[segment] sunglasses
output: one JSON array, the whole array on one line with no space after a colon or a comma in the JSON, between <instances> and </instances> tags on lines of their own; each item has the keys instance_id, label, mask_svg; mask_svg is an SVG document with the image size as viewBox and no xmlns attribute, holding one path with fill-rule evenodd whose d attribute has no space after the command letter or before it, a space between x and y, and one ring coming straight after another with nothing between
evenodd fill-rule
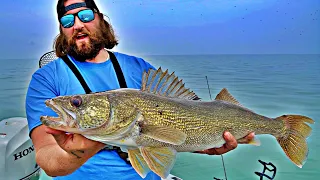
<instances>
[{"instance_id":1,"label":"sunglasses","mask_svg":"<svg viewBox=\"0 0 320 180\"><path fill-rule=\"evenodd\" d=\"M61 25L65 28L69 28L73 26L75 22L75 16L77 16L81 22L86 23L91 21L94 20L95 16L94 15L94 11L90 9L85 9L78 12L77 13L64 15L60 20Z\"/></svg>"}]
</instances>

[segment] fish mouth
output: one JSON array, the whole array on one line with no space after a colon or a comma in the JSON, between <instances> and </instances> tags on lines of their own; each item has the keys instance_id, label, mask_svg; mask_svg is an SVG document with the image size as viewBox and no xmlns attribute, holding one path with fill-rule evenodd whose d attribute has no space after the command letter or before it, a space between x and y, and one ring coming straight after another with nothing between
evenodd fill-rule
<instances>
[{"instance_id":1,"label":"fish mouth","mask_svg":"<svg viewBox=\"0 0 320 180\"><path fill-rule=\"evenodd\" d=\"M43 116L42 115L41 120L51 121L55 121L56 122L52 124L59 124L60 126L71 127L78 127L77 118L76 114L73 112L55 103L54 100L50 99L45 101L46 106L51 108L53 111L57 113L58 117L48 116Z\"/></svg>"}]
</instances>

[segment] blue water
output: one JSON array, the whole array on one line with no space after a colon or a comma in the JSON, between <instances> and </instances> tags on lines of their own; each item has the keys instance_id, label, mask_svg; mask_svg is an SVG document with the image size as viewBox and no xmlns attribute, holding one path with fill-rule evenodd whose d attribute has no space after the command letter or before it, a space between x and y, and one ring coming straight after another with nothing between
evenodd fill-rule
<instances>
[{"instance_id":1,"label":"blue water","mask_svg":"<svg viewBox=\"0 0 320 180\"><path fill-rule=\"evenodd\" d=\"M184 79L184 82L204 100L210 100L206 78L208 78L212 99L224 86L242 104L252 110L265 116L276 117L285 114L300 114L308 116L317 122L312 126L313 130L312 135L308 138L309 148L309 155L307 161L302 169L295 166L286 156L274 138L268 135L258 136L261 142L261 146L241 145L235 150L223 155L228 179L260 179L254 172L262 172L263 166L257 161L260 159L266 162L272 162L277 168L276 179L287 180L318 179L320 175L319 167L320 161L320 155L316 153L320 150L319 134L320 128L319 122L320 112L320 55L205 55L175 56L169 55L167 56L142 56L156 67L160 66L171 71L175 71L178 76ZM37 59L16 59L12 60L0 60L0 119L15 116L25 116L24 105L26 90L32 73L37 67ZM204 180L217 178L224 179L224 172L220 156L211 156L188 153L180 153L176 163L171 173L176 175L186 180L191 180L195 179Z\"/></svg>"}]
</instances>

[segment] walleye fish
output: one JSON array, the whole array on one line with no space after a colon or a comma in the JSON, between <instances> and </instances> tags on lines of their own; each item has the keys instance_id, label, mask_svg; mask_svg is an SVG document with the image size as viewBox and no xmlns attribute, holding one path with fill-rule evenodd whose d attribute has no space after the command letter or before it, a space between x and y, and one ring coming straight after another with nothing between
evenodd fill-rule
<instances>
[{"instance_id":1,"label":"walleye fish","mask_svg":"<svg viewBox=\"0 0 320 180\"><path fill-rule=\"evenodd\" d=\"M312 129L307 123L315 123L311 118L299 115L285 115L275 118L271 118L260 115L244 107L224 88L213 101L207 102L203 101L192 91L186 88L182 81L173 73L169 74L167 69L164 73L159 67L158 71L151 69L143 74L141 90L127 88L89 94L66 96L61 96L45 101L46 105L53 109L60 116L56 117L42 116L41 120L43 124L51 128L72 133L82 134L89 139L120 147L127 152L132 166L141 177L145 177L151 170L163 178L168 176L175 162L177 152L191 152L222 146L225 142L222 135L224 131L229 131L240 142L250 132L257 134L269 134L274 136L290 160L301 169L307 157L308 151L306 138L310 135ZM254 139L250 144L259 144Z\"/></svg>"}]
</instances>

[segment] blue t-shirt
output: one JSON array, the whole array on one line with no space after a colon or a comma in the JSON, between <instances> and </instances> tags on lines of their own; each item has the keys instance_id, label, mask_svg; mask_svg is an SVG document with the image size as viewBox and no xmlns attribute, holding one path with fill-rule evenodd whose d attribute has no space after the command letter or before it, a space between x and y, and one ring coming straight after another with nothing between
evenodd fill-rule
<instances>
[{"instance_id":1,"label":"blue t-shirt","mask_svg":"<svg viewBox=\"0 0 320 180\"><path fill-rule=\"evenodd\" d=\"M33 74L28 90L26 98L26 111L30 133L37 126L41 125L40 116L45 115L56 116L56 113L49 108L45 106L44 101L51 98L62 95L85 94L84 90L80 83L73 73L61 58L60 58L39 69ZM142 179L131 166L121 159L115 151L101 150L73 173L67 176L53 178L56 179L83 179L87 180L108 179L131 180ZM111 61L110 60L100 63L79 62L70 57L69 57L76 66L85 80L92 92L98 92L120 88L116 74ZM114 52L123 72L127 85L130 88L140 89L142 79L142 75L144 71L154 67L142 59L136 57ZM159 179L161 178L152 172L151 171L145 179Z\"/></svg>"}]
</instances>

